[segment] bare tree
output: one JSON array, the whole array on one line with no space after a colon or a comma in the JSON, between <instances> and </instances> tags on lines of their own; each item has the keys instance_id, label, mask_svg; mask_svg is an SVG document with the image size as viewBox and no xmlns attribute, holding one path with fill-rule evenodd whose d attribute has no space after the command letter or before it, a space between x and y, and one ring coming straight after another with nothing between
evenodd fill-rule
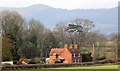
<instances>
[{"instance_id":1,"label":"bare tree","mask_svg":"<svg viewBox=\"0 0 120 71\"><path fill-rule=\"evenodd\" d=\"M55 38L55 40L56 38L59 44L58 46L61 47L63 47L65 43L67 43L66 31L66 27L65 23L61 22L57 23L57 24L54 30L53 29L53 34Z\"/></svg>"},{"instance_id":2,"label":"bare tree","mask_svg":"<svg viewBox=\"0 0 120 71\"><path fill-rule=\"evenodd\" d=\"M73 36L77 38L73 38L77 40L73 42L76 44L78 44L78 46L83 45L84 40L85 38L85 34L91 30L89 29L91 29L95 26L92 21L85 19L76 19L72 21L68 26L66 30L70 33L73 33L75 35Z\"/></svg>"}]
</instances>

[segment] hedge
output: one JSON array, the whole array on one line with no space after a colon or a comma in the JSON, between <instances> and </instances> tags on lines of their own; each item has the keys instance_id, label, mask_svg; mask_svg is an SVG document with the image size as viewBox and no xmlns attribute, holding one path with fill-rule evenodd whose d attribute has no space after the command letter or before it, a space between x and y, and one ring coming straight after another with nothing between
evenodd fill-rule
<instances>
[{"instance_id":1,"label":"hedge","mask_svg":"<svg viewBox=\"0 0 120 71\"><path fill-rule=\"evenodd\" d=\"M118 63L119 65L120 62L113 62L109 60L101 60L103 61L91 62L87 62L75 64L40 64L42 65L38 64L34 64L22 65L3 65L2 68L3 70L10 69L12 70L17 69L32 69L45 68L50 68L63 67L69 67L82 66L88 66L93 65L91 66L95 65L99 65L106 64L110 63L111 65L111 63L114 64Z\"/></svg>"}]
</instances>

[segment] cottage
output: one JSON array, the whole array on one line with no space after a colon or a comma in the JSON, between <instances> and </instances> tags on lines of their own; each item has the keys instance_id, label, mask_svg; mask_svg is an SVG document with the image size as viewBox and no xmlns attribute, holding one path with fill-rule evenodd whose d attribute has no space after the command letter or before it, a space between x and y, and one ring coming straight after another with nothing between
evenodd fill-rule
<instances>
[{"instance_id":1,"label":"cottage","mask_svg":"<svg viewBox=\"0 0 120 71\"><path fill-rule=\"evenodd\" d=\"M74 49L72 46L72 43L68 49L67 43L66 45L65 43L64 48L52 48L49 55L49 60L50 58L49 62L50 64L59 63L66 63L70 64L74 63L78 63L82 62L82 57L80 53L80 49L79 51L77 45L74 45Z\"/></svg>"}]
</instances>

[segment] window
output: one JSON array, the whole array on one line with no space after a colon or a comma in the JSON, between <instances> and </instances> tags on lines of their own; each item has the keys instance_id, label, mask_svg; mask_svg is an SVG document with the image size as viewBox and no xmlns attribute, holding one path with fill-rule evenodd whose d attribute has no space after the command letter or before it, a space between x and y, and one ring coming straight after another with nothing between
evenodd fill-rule
<instances>
[{"instance_id":1,"label":"window","mask_svg":"<svg viewBox=\"0 0 120 71\"><path fill-rule=\"evenodd\" d=\"M57 53L56 55L56 59L57 59L59 55Z\"/></svg>"},{"instance_id":2,"label":"window","mask_svg":"<svg viewBox=\"0 0 120 71\"><path fill-rule=\"evenodd\" d=\"M73 55L75 58L75 53Z\"/></svg>"},{"instance_id":3,"label":"window","mask_svg":"<svg viewBox=\"0 0 120 71\"><path fill-rule=\"evenodd\" d=\"M79 58L81 56L80 52L79 54Z\"/></svg>"},{"instance_id":4,"label":"window","mask_svg":"<svg viewBox=\"0 0 120 71\"><path fill-rule=\"evenodd\" d=\"M78 60L78 64L80 62L79 58Z\"/></svg>"},{"instance_id":5,"label":"window","mask_svg":"<svg viewBox=\"0 0 120 71\"><path fill-rule=\"evenodd\" d=\"M76 63L76 59L75 60L74 58L73 63Z\"/></svg>"},{"instance_id":6,"label":"window","mask_svg":"<svg viewBox=\"0 0 120 71\"><path fill-rule=\"evenodd\" d=\"M56 56L56 53L53 53L53 56Z\"/></svg>"},{"instance_id":7,"label":"window","mask_svg":"<svg viewBox=\"0 0 120 71\"><path fill-rule=\"evenodd\" d=\"M74 63L76 63L76 59L75 58Z\"/></svg>"}]
</instances>

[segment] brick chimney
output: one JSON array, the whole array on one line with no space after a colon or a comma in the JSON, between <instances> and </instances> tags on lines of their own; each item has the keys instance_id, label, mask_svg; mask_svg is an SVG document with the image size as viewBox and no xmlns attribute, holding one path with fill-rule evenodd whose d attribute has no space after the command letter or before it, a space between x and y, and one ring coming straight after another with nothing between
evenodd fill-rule
<instances>
[{"instance_id":1,"label":"brick chimney","mask_svg":"<svg viewBox=\"0 0 120 71\"><path fill-rule=\"evenodd\" d=\"M71 43L69 48L72 49L73 48L72 45Z\"/></svg>"},{"instance_id":2,"label":"brick chimney","mask_svg":"<svg viewBox=\"0 0 120 71\"><path fill-rule=\"evenodd\" d=\"M64 48L67 48L69 46L66 44L64 44Z\"/></svg>"},{"instance_id":3,"label":"brick chimney","mask_svg":"<svg viewBox=\"0 0 120 71\"><path fill-rule=\"evenodd\" d=\"M93 43L92 54L92 61L95 61L96 60L95 51L95 47Z\"/></svg>"},{"instance_id":4,"label":"brick chimney","mask_svg":"<svg viewBox=\"0 0 120 71\"><path fill-rule=\"evenodd\" d=\"M74 48L78 49L77 43L76 45L75 43Z\"/></svg>"}]
</instances>

